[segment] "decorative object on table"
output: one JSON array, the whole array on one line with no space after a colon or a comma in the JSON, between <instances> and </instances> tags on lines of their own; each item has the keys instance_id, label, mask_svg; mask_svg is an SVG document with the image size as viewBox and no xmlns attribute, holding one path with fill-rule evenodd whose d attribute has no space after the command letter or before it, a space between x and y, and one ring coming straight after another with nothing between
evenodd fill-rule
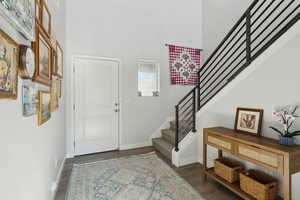
<instances>
[{"instance_id":1,"label":"decorative object on table","mask_svg":"<svg viewBox=\"0 0 300 200\"><path fill-rule=\"evenodd\" d=\"M263 110L261 109L241 108L237 108L235 122L235 130L241 132L257 136L259 136L261 135L261 131L263 115Z\"/></svg>"},{"instance_id":2,"label":"decorative object on table","mask_svg":"<svg viewBox=\"0 0 300 200\"><path fill-rule=\"evenodd\" d=\"M200 69L200 55L202 50L200 49L183 47L179 46L171 45L167 45L169 48L169 61L171 77L171 84L184 85L196 85L198 82L198 74L197 74Z\"/></svg>"},{"instance_id":3,"label":"decorative object on table","mask_svg":"<svg viewBox=\"0 0 300 200\"><path fill-rule=\"evenodd\" d=\"M37 25L37 32L36 37L37 35L37 39L33 44L33 48L35 53L36 59L36 67L34 76L33 80L39 83L50 86L51 84L51 78L52 74L51 67L51 58L52 60L51 53L52 53L51 46L49 42L49 40L43 30Z\"/></svg>"},{"instance_id":4,"label":"decorative object on table","mask_svg":"<svg viewBox=\"0 0 300 200\"><path fill-rule=\"evenodd\" d=\"M55 70L54 68L54 74L59 77L62 78L63 78L63 51L59 43L57 41L56 50L56 65L54 66Z\"/></svg>"},{"instance_id":5,"label":"decorative object on table","mask_svg":"<svg viewBox=\"0 0 300 200\"><path fill-rule=\"evenodd\" d=\"M37 114L38 104L38 89L35 87L24 85L22 87L22 92L23 116L26 117L28 117Z\"/></svg>"},{"instance_id":6,"label":"decorative object on table","mask_svg":"<svg viewBox=\"0 0 300 200\"><path fill-rule=\"evenodd\" d=\"M50 111L53 112L58 109L59 104L58 106L59 92L59 80L55 78L52 78L51 91L51 98Z\"/></svg>"},{"instance_id":7,"label":"decorative object on table","mask_svg":"<svg viewBox=\"0 0 300 200\"><path fill-rule=\"evenodd\" d=\"M260 200L276 200L278 196L277 197L278 185L278 181L272 177L264 173L257 170L249 170L249 171L241 173L240 174L240 186L243 191L248 194L254 197L255 199Z\"/></svg>"},{"instance_id":8,"label":"decorative object on table","mask_svg":"<svg viewBox=\"0 0 300 200\"><path fill-rule=\"evenodd\" d=\"M40 24L41 22L41 0L35 0L35 10L36 18L36 22Z\"/></svg>"},{"instance_id":9,"label":"decorative object on table","mask_svg":"<svg viewBox=\"0 0 300 200\"><path fill-rule=\"evenodd\" d=\"M48 36L49 38L51 34L51 16L50 11L45 1L46 0L40 0L41 2L41 21L42 21L41 23L42 27Z\"/></svg>"},{"instance_id":10,"label":"decorative object on table","mask_svg":"<svg viewBox=\"0 0 300 200\"><path fill-rule=\"evenodd\" d=\"M34 53L30 47L24 46L20 46L20 55L19 70L19 74L21 78L26 79L32 79L34 75L35 71L35 57Z\"/></svg>"},{"instance_id":11,"label":"decorative object on table","mask_svg":"<svg viewBox=\"0 0 300 200\"><path fill-rule=\"evenodd\" d=\"M278 120L281 126L281 128L277 128L272 126L270 128L279 134L279 143L286 146L294 146L295 142L294 137L299 136L300 134L300 130L294 131L296 130L292 130L294 127L296 123L296 118L299 118L300 116L296 114L298 107L298 106L287 105L289 106L279 107L272 113Z\"/></svg>"},{"instance_id":12,"label":"decorative object on table","mask_svg":"<svg viewBox=\"0 0 300 200\"><path fill-rule=\"evenodd\" d=\"M18 45L8 36L4 33L5 32L0 31L0 99L15 99L17 98L17 94L18 86L17 88L18 80L18 73L17 69L18 61Z\"/></svg>"},{"instance_id":13,"label":"decorative object on table","mask_svg":"<svg viewBox=\"0 0 300 200\"><path fill-rule=\"evenodd\" d=\"M50 105L51 97L50 92L43 91L39 91L38 94L39 101L38 112L38 124L39 126L43 124L48 121L51 117Z\"/></svg>"},{"instance_id":14,"label":"decorative object on table","mask_svg":"<svg viewBox=\"0 0 300 200\"><path fill-rule=\"evenodd\" d=\"M76 164L73 166L71 178L69 184L66 200L85 199L88 197L96 197L90 199L129 200L135 199L142 200L158 199L171 200L204 200L197 191L182 178L170 167L154 153L151 153L142 155L132 156L83 164Z\"/></svg>"},{"instance_id":15,"label":"decorative object on table","mask_svg":"<svg viewBox=\"0 0 300 200\"><path fill-rule=\"evenodd\" d=\"M35 41L35 2L32 0L0 0L0 15L4 18L19 32L26 38L31 41Z\"/></svg>"},{"instance_id":16,"label":"decorative object on table","mask_svg":"<svg viewBox=\"0 0 300 200\"><path fill-rule=\"evenodd\" d=\"M223 158L216 159L214 162L214 170L216 174L224 179L230 183L234 183L239 181L239 173L246 168L243 165L236 161L232 160L228 158L222 157Z\"/></svg>"}]
</instances>

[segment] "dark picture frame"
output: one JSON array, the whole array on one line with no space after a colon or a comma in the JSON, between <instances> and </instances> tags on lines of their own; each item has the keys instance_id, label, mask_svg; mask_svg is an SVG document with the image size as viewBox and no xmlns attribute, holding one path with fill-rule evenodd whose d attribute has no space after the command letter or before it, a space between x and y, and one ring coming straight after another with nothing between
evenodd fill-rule
<instances>
[{"instance_id":1,"label":"dark picture frame","mask_svg":"<svg viewBox=\"0 0 300 200\"><path fill-rule=\"evenodd\" d=\"M261 136L261 132L263 116L263 109L245 108L237 108L236 113L234 130L239 132L255 136Z\"/></svg>"}]
</instances>

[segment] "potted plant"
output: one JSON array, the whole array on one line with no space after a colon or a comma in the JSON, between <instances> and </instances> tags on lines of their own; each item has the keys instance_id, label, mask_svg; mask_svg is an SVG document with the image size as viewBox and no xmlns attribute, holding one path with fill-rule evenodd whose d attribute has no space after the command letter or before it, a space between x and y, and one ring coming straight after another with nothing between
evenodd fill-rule
<instances>
[{"instance_id":1,"label":"potted plant","mask_svg":"<svg viewBox=\"0 0 300 200\"><path fill-rule=\"evenodd\" d=\"M296 131L291 131L294 127L296 122L296 118L300 117L300 116L296 115L296 112L298 108L298 106L294 106L288 105L290 106L281 107L275 110L272 114L277 118L278 118L278 122L281 124L282 128L279 129L275 127L271 126L270 128L279 134L279 144L287 146L294 146L295 142L294 137L299 136L300 134L300 130Z\"/></svg>"}]
</instances>

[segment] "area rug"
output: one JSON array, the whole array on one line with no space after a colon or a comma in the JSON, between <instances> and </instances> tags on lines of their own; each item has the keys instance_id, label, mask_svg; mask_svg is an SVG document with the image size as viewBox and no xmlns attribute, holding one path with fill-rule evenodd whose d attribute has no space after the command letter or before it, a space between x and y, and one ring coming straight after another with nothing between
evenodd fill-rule
<instances>
[{"instance_id":1,"label":"area rug","mask_svg":"<svg viewBox=\"0 0 300 200\"><path fill-rule=\"evenodd\" d=\"M68 190L66 200L203 200L203 199L192 186L191 186L184 180L172 169L154 153L140 155L127 157L84 164L74 165L73 168Z\"/></svg>"}]
</instances>

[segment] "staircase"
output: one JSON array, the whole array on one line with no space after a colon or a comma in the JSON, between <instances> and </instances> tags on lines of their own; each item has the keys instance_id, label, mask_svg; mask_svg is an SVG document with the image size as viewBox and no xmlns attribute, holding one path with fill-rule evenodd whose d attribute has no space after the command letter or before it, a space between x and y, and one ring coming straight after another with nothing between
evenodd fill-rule
<instances>
[{"instance_id":1,"label":"staircase","mask_svg":"<svg viewBox=\"0 0 300 200\"><path fill-rule=\"evenodd\" d=\"M154 148L170 160L172 160L172 151L175 146L176 137L175 139L176 133L176 121L172 121L171 120L169 129L162 129L161 131L162 137L160 138L156 138L152 139L152 141ZM183 139L184 137L184 135L183 134L179 134L179 140Z\"/></svg>"},{"instance_id":2,"label":"staircase","mask_svg":"<svg viewBox=\"0 0 300 200\"><path fill-rule=\"evenodd\" d=\"M247 67L251 67L251 63L263 53L295 24L300 20L300 4L299 0L254 0L247 10L243 14L233 27L210 56L205 62L198 73L199 80L197 85L185 96L179 102L175 107L175 121L170 122L170 129L162 130L162 137L153 139L153 144L155 148L172 161L172 154L173 148L176 152L180 151L179 144L190 132L196 132L196 112L202 108Z\"/></svg>"}]
</instances>

